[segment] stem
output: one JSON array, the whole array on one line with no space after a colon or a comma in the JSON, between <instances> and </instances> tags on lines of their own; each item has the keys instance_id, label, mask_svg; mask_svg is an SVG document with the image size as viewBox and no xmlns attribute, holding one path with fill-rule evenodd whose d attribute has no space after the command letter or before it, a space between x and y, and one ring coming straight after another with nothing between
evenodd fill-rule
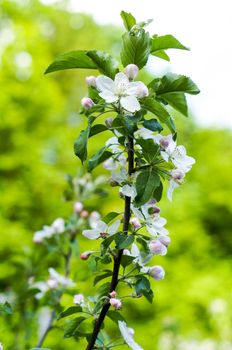
<instances>
[{"instance_id":1,"label":"stem","mask_svg":"<svg viewBox=\"0 0 232 350\"><path fill-rule=\"evenodd\" d=\"M97 337L102 325L106 315L110 307L109 302L102 307L99 317L95 321L94 329L88 344L86 350L90 350L94 349L95 344ZM119 272L121 259L123 252L122 248L115 257L114 262L113 272L111 281L109 293L115 290L119 281ZM128 139L127 149L128 157L128 175L132 174L134 170L134 146L133 137L129 136ZM123 232L127 233L128 231L131 212L130 205L131 207L131 198L126 196L125 198L124 207L123 231Z\"/></svg>"},{"instance_id":2,"label":"stem","mask_svg":"<svg viewBox=\"0 0 232 350\"><path fill-rule=\"evenodd\" d=\"M56 314L54 310L51 314L51 315L48 326L47 327L39 340L36 346L37 347L41 347L43 343L45 340L45 339L50 331L53 327L53 322L56 316Z\"/></svg>"}]
</instances>

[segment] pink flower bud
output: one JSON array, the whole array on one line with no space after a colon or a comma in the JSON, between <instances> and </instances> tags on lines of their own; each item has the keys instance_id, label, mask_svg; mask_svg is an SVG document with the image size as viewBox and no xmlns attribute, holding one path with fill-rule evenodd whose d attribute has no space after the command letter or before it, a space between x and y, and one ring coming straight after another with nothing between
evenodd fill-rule
<instances>
[{"instance_id":1,"label":"pink flower bud","mask_svg":"<svg viewBox=\"0 0 232 350\"><path fill-rule=\"evenodd\" d=\"M150 252L155 255L165 255L167 253L167 249L165 245L161 242L158 240L152 240L148 245Z\"/></svg>"},{"instance_id":2,"label":"pink flower bud","mask_svg":"<svg viewBox=\"0 0 232 350\"><path fill-rule=\"evenodd\" d=\"M139 86L136 90L136 95L138 98L142 98L148 96L149 94L148 87L147 89L146 85L142 84L144 85Z\"/></svg>"},{"instance_id":3,"label":"pink flower bud","mask_svg":"<svg viewBox=\"0 0 232 350\"><path fill-rule=\"evenodd\" d=\"M164 270L161 266L157 265L152 267L149 270L149 275L153 277L154 279L158 281L158 280L162 280L163 279L165 275L165 271Z\"/></svg>"},{"instance_id":4,"label":"pink flower bud","mask_svg":"<svg viewBox=\"0 0 232 350\"><path fill-rule=\"evenodd\" d=\"M84 108L88 109L94 106L94 103L92 99L88 97L84 97L83 99L82 97L81 104Z\"/></svg>"},{"instance_id":5,"label":"pink flower bud","mask_svg":"<svg viewBox=\"0 0 232 350\"><path fill-rule=\"evenodd\" d=\"M113 291L109 294L111 298L116 298L117 296L117 292L115 291Z\"/></svg>"},{"instance_id":6,"label":"pink flower bud","mask_svg":"<svg viewBox=\"0 0 232 350\"><path fill-rule=\"evenodd\" d=\"M89 87L96 87L96 77L94 76L87 76L85 79L86 82Z\"/></svg>"},{"instance_id":7,"label":"pink flower bud","mask_svg":"<svg viewBox=\"0 0 232 350\"><path fill-rule=\"evenodd\" d=\"M125 68L125 70L124 71L127 76L130 80L132 80L138 75L139 69L137 65L133 64L128 64Z\"/></svg>"},{"instance_id":8,"label":"pink flower bud","mask_svg":"<svg viewBox=\"0 0 232 350\"><path fill-rule=\"evenodd\" d=\"M74 294L73 300L74 304L79 305L83 304L84 302L84 298L83 294L76 294L75 296Z\"/></svg>"},{"instance_id":9,"label":"pink flower bud","mask_svg":"<svg viewBox=\"0 0 232 350\"><path fill-rule=\"evenodd\" d=\"M168 236L159 236L158 239L161 243L167 247L168 247L171 241L170 237Z\"/></svg>"},{"instance_id":10,"label":"pink flower bud","mask_svg":"<svg viewBox=\"0 0 232 350\"><path fill-rule=\"evenodd\" d=\"M105 121L106 126L109 128L113 127L112 126L113 120L113 118L107 118Z\"/></svg>"},{"instance_id":11,"label":"pink flower bud","mask_svg":"<svg viewBox=\"0 0 232 350\"><path fill-rule=\"evenodd\" d=\"M87 260L92 253L92 251L86 251L82 253L81 254L80 256L81 260Z\"/></svg>"},{"instance_id":12,"label":"pink flower bud","mask_svg":"<svg viewBox=\"0 0 232 350\"><path fill-rule=\"evenodd\" d=\"M131 255L129 250L128 249L124 249L123 251L123 255L131 256L129 255Z\"/></svg>"},{"instance_id":13,"label":"pink flower bud","mask_svg":"<svg viewBox=\"0 0 232 350\"><path fill-rule=\"evenodd\" d=\"M114 298L110 298L110 299L109 301L112 306L117 310L121 309L122 305L122 303L120 299Z\"/></svg>"},{"instance_id":14,"label":"pink flower bud","mask_svg":"<svg viewBox=\"0 0 232 350\"><path fill-rule=\"evenodd\" d=\"M74 205L74 212L76 213L80 213L83 209L83 204L80 202L75 202Z\"/></svg>"},{"instance_id":15,"label":"pink flower bud","mask_svg":"<svg viewBox=\"0 0 232 350\"><path fill-rule=\"evenodd\" d=\"M89 212L85 210L83 210L83 212L82 210L80 214L81 218L83 218L84 219L88 217L89 216Z\"/></svg>"},{"instance_id":16,"label":"pink flower bud","mask_svg":"<svg viewBox=\"0 0 232 350\"><path fill-rule=\"evenodd\" d=\"M135 218L131 218L130 222L133 226L136 230L137 229L141 227L141 225L138 219L139 218L133 217Z\"/></svg>"}]
</instances>

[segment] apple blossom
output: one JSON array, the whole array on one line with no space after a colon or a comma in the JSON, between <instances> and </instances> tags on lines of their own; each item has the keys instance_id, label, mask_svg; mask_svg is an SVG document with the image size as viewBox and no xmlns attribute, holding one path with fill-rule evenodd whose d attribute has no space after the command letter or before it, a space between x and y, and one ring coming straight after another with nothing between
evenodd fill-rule
<instances>
[{"instance_id":1,"label":"apple blossom","mask_svg":"<svg viewBox=\"0 0 232 350\"><path fill-rule=\"evenodd\" d=\"M158 236L157 238L161 243L167 247L168 247L171 241L170 237L167 235L163 235L165 236Z\"/></svg>"},{"instance_id":2,"label":"apple blossom","mask_svg":"<svg viewBox=\"0 0 232 350\"><path fill-rule=\"evenodd\" d=\"M120 220L116 220L112 225L108 226L105 222L101 221L99 221L94 229L86 230L84 230L82 234L86 237L93 240L97 239L101 237L104 238L108 236L110 236L116 233L120 225Z\"/></svg>"},{"instance_id":3,"label":"apple blossom","mask_svg":"<svg viewBox=\"0 0 232 350\"><path fill-rule=\"evenodd\" d=\"M94 103L92 99L88 97L84 97L83 99L82 97L81 104L84 108L89 109L93 107L94 105Z\"/></svg>"},{"instance_id":4,"label":"apple blossom","mask_svg":"<svg viewBox=\"0 0 232 350\"><path fill-rule=\"evenodd\" d=\"M140 105L137 98L143 97L147 95L148 90L144 83L139 81L135 82L130 82L126 74L122 73L117 73L114 81L108 77L103 75L98 77L96 81L97 88L100 92L99 95L108 103L112 103L119 102L122 108L129 112L133 113L141 109Z\"/></svg>"},{"instance_id":5,"label":"apple blossom","mask_svg":"<svg viewBox=\"0 0 232 350\"><path fill-rule=\"evenodd\" d=\"M139 69L137 65L133 64L129 64L125 67L124 71L127 76L130 80L133 80L138 75L139 71Z\"/></svg>"},{"instance_id":6,"label":"apple blossom","mask_svg":"<svg viewBox=\"0 0 232 350\"><path fill-rule=\"evenodd\" d=\"M130 222L135 229L137 229L141 227L141 225L139 219L135 217L134 217L130 219Z\"/></svg>"},{"instance_id":7,"label":"apple blossom","mask_svg":"<svg viewBox=\"0 0 232 350\"><path fill-rule=\"evenodd\" d=\"M134 330L131 328L127 327L127 323L126 325L125 321L118 321L118 325L122 336L128 346L133 350L144 350L134 341L133 336L134 338Z\"/></svg>"},{"instance_id":8,"label":"apple blossom","mask_svg":"<svg viewBox=\"0 0 232 350\"><path fill-rule=\"evenodd\" d=\"M83 203L79 202L75 202L74 205L74 212L76 213L80 213L83 209Z\"/></svg>"},{"instance_id":9,"label":"apple blossom","mask_svg":"<svg viewBox=\"0 0 232 350\"><path fill-rule=\"evenodd\" d=\"M113 291L109 294L111 298L116 298L117 296L117 292L115 291Z\"/></svg>"},{"instance_id":10,"label":"apple blossom","mask_svg":"<svg viewBox=\"0 0 232 350\"><path fill-rule=\"evenodd\" d=\"M167 251L167 247L161 242L157 239L155 240L153 240L149 242L148 246L151 253L155 255L166 255Z\"/></svg>"},{"instance_id":11,"label":"apple blossom","mask_svg":"<svg viewBox=\"0 0 232 350\"><path fill-rule=\"evenodd\" d=\"M182 183L185 176L185 172L181 169L172 169L174 170L170 171L171 178L169 184L169 186L167 192L167 196L170 201L172 201L172 196L174 189L179 187Z\"/></svg>"},{"instance_id":12,"label":"apple blossom","mask_svg":"<svg viewBox=\"0 0 232 350\"><path fill-rule=\"evenodd\" d=\"M87 76L85 79L86 82L88 86L92 87L96 87L96 77L94 76Z\"/></svg>"},{"instance_id":13,"label":"apple blossom","mask_svg":"<svg viewBox=\"0 0 232 350\"><path fill-rule=\"evenodd\" d=\"M80 259L83 260L87 260L93 252L91 251L86 251L80 254Z\"/></svg>"},{"instance_id":14,"label":"apple blossom","mask_svg":"<svg viewBox=\"0 0 232 350\"><path fill-rule=\"evenodd\" d=\"M154 279L158 281L158 280L162 280L163 279L165 275L165 271L164 270L161 266L157 265L150 267L148 271L148 274L154 278Z\"/></svg>"},{"instance_id":15,"label":"apple blossom","mask_svg":"<svg viewBox=\"0 0 232 350\"><path fill-rule=\"evenodd\" d=\"M120 299L114 298L110 298L109 302L111 305L112 306L117 310L120 310L122 306L122 303Z\"/></svg>"},{"instance_id":16,"label":"apple blossom","mask_svg":"<svg viewBox=\"0 0 232 350\"><path fill-rule=\"evenodd\" d=\"M84 302L84 295L82 294L77 294L75 295L74 295L73 299L73 303L77 305L82 305Z\"/></svg>"}]
</instances>

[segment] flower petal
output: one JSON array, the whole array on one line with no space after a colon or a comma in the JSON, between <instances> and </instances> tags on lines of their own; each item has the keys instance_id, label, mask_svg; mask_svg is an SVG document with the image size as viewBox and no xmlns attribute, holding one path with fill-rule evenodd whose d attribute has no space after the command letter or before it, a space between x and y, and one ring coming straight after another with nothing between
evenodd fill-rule
<instances>
[{"instance_id":1,"label":"flower petal","mask_svg":"<svg viewBox=\"0 0 232 350\"><path fill-rule=\"evenodd\" d=\"M143 82L137 81L135 82L130 82L127 89L126 88L126 92L128 95L132 95L136 97L144 97L147 96L148 90L146 86ZM144 93L143 96L140 95L143 93Z\"/></svg>"},{"instance_id":2,"label":"flower petal","mask_svg":"<svg viewBox=\"0 0 232 350\"><path fill-rule=\"evenodd\" d=\"M120 98L120 103L123 108L128 111L132 113L133 113L141 109L140 105L136 97L134 96L125 96Z\"/></svg>"},{"instance_id":3,"label":"flower petal","mask_svg":"<svg viewBox=\"0 0 232 350\"><path fill-rule=\"evenodd\" d=\"M97 89L102 92L103 91L107 91L113 93L114 89L114 81L108 77L103 75L97 77L96 82Z\"/></svg>"},{"instance_id":4,"label":"flower petal","mask_svg":"<svg viewBox=\"0 0 232 350\"><path fill-rule=\"evenodd\" d=\"M117 101L118 100L118 96L115 95L111 92L106 90L99 93L100 98L101 97L108 103L112 103Z\"/></svg>"},{"instance_id":5,"label":"flower petal","mask_svg":"<svg viewBox=\"0 0 232 350\"><path fill-rule=\"evenodd\" d=\"M99 238L100 236L99 232L94 229L90 230L92 229L88 230L84 230L82 233L82 235L86 237L87 238L94 240Z\"/></svg>"},{"instance_id":6,"label":"flower petal","mask_svg":"<svg viewBox=\"0 0 232 350\"><path fill-rule=\"evenodd\" d=\"M100 232L101 233L103 233L107 232L108 226L105 222L101 221L99 221L96 227L96 230Z\"/></svg>"},{"instance_id":7,"label":"flower petal","mask_svg":"<svg viewBox=\"0 0 232 350\"><path fill-rule=\"evenodd\" d=\"M125 85L125 87L129 84L129 80L127 76L125 75L127 74L125 74L121 72L122 73L117 73L115 76L115 88L117 89L118 86Z\"/></svg>"},{"instance_id":8,"label":"flower petal","mask_svg":"<svg viewBox=\"0 0 232 350\"><path fill-rule=\"evenodd\" d=\"M108 231L109 235L112 235L116 233L120 225L121 220L120 222L120 220L116 220L113 224L109 226Z\"/></svg>"},{"instance_id":9,"label":"flower petal","mask_svg":"<svg viewBox=\"0 0 232 350\"><path fill-rule=\"evenodd\" d=\"M130 327L129 329L124 321L118 321L119 328L122 336L125 341L129 347L133 350L144 350L134 341L132 333Z\"/></svg>"}]
</instances>

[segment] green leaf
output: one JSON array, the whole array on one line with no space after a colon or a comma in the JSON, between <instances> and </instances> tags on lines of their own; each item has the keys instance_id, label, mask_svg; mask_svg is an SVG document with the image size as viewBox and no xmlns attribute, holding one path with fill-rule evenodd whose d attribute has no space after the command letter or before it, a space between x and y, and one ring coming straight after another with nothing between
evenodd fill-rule
<instances>
[{"instance_id":1,"label":"green leaf","mask_svg":"<svg viewBox=\"0 0 232 350\"><path fill-rule=\"evenodd\" d=\"M132 14L130 13L124 12L126 11L121 11L121 13L120 14L123 21L125 27L128 31L136 24L136 20Z\"/></svg>"},{"instance_id":2,"label":"green leaf","mask_svg":"<svg viewBox=\"0 0 232 350\"><path fill-rule=\"evenodd\" d=\"M82 130L79 136L76 140L74 144L74 149L75 155L79 157L82 162L83 163L87 158L87 149L88 139L90 131L90 126L89 126L84 130Z\"/></svg>"},{"instance_id":3,"label":"green leaf","mask_svg":"<svg viewBox=\"0 0 232 350\"><path fill-rule=\"evenodd\" d=\"M78 51L73 51L62 54L58 56L57 57L54 61L54 62L49 65L45 72L45 74L57 71L62 70L77 68L95 69L98 68L91 58L87 56L87 51L81 50L76 50Z\"/></svg>"},{"instance_id":4,"label":"green leaf","mask_svg":"<svg viewBox=\"0 0 232 350\"><path fill-rule=\"evenodd\" d=\"M127 255L122 255L122 257L120 263L124 268L131 264L135 258L136 257L134 257Z\"/></svg>"},{"instance_id":5,"label":"green leaf","mask_svg":"<svg viewBox=\"0 0 232 350\"><path fill-rule=\"evenodd\" d=\"M172 133L175 133L176 129L172 119L170 115L163 105L159 102L153 98L144 98L142 104L143 102L143 107L144 107L149 111L157 116L162 123L166 124L169 129L170 129Z\"/></svg>"},{"instance_id":6,"label":"green leaf","mask_svg":"<svg viewBox=\"0 0 232 350\"><path fill-rule=\"evenodd\" d=\"M152 53L152 55L158 57L167 61L170 61L170 58L164 50L158 50L160 51L156 51Z\"/></svg>"},{"instance_id":7,"label":"green leaf","mask_svg":"<svg viewBox=\"0 0 232 350\"><path fill-rule=\"evenodd\" d=\"M87 167L89 172L90 172L100 164L112 156L112 153L109 151L107 151L107 147L106 146L102 148L101 148L94 156L89 159L88 163L88 167Z\"/></svg>"},{"instance_id":8,"label":"green leaf","mask_svg":"<svg viewBox=\"0 0 232 350\"><path fill-rule=\"evenodd\" d=\"M185 116L188 117L188 108L186 98L184 93L180 92L173 92L171 93L164 93L161 95L163 100L165 101L176 110L180 112Z\"/></svg>"},{"instance_id":9,"label":"green leaf","mask_svg":"<svg viewBox=\"0 0 232 350\"><path fill-rule=\"evenodd\" d=\"M97 124L93 126L92 125L89 135L89 137L95 136L96 135L109 129L104 125L102 124Z\"/></svg>"},{"instance_id":10,"label":"green leaf","mask_svg":"<svg viewBox=\"0 0 232 350\"><path fill-rule=\"evenodd\" d=\"M153 198L158 202L161 200L163 191L163 185L161 181L160 180L160 185L154 190L153 194Z\"/></svg>"},{"instance_id":11,"label":"green leaf","mask_svg":"<svg viewBox=\"0 0 232 350\"><path fill-rule=\"evenodd\" d=\"M71 315L77 313L82 312L82 308L79 306L72 306L67 309L63 311L58 315L58 319L60 319Z\"/></svg>"},{"instance_id":12,"label":"green leaf","mask_svg":"<svg viewBox=\"0 0 232 350\"><path fill-rule=\"evenodd\" d=\"M65 338L69 338L73 336L76 330L80 325L86 318L87 317L79 317L75 318L69 321L65 328L64 337Z\"/></svg>"},{"instance_id":13,"label":"green leaf","mask_svg":"<svg viewBox=\"0 0 232 350\"><path fill-rule=\"evenodd\" d=\"M149 280L144 276L138 276L137 280L135 284L135 289L137 294L143 294L144 290L145 291L149 292L150 290L151 289Z\"/></svg>"},{"instance_id":14,"label":"green leaf","mask_svg":"<svg viewBox=\"0 0 232 350\"><path fill-rule=\"evenodd\" d=\"M0 304L0 313L2 313L8 315L12 315L13 313L12 307L11 306L9 302L6 301L2 304Z\"/></svg>"},{"instance_id":15,"label":"green leaf","mask_svg":"<svg viewBox=\"0 0 232 350\"><path fill-rule=\"evenodd\" d=\"M156 131L161 132L163 129L162 125L155 119L149 119L151 120L146 120L143 122L143 126L148 129L152 131Z\"/></svg>"},{"instance_id":16,"label":"green leaf","mask_svg":"<svg viewBox=\"0 0 232 350\"><path fill-rule=\"evenodd\" d=\"M116 73L118 73L119 69L119 65L118 63L112 56L105 52L101 51L91 50L93 51L88 51L87 54L91 59L97 67L101 73L113 79Z\"/></svg>"},{"instance_id":17,"label":"green leaf","mask_svg":"<svg viewBox=\"0 0 232 350\"><path fill-rule=\"evenodd\" d=\"M134 132L138 129L137 126L137 121L132 117L128 115L125 115L123 119L124 123L125 126L127 131L128 131L129 135L133 135Z\"/></svg>"},{"instance_id":18,"label":"green leaf","mask_svg":"<svg viewBox=\"0 0 232 350\"><path fill-rule=\"evenodd\" d=\"M102 218L102 222L103 221L107 224L109 223L118 216L121 214L116 212L115 212L111 212L109 213L104 217Z\"/></svg>"},{"instance_id":19,"label":"green leaf","mask_svg":"<svg viewBox=\"0 0 232 350\"><path fill-rule=\"evenodd\" d=\"M128 235L124 233L118 233L120 234L116 234L115 238L116 248L120 250L128 247L133 243L134 239L134 235L130 234L131 235Z\"/></svg>"},{"instance_id":20,"label":"green leaf","mask_svg":"<svg viewBox=\"0 0 232 350\"><path fill-rule=\"evenodd\" d=\"M110 310L107 312L107 316L113 321L118 324L118 321L125 321L125 318L117 311Z\"/></svg>"},{"instance_id":21,"label":"green leaf","mask_svg":"<svg viewBox=\"0 0 232 350\"><path fill-rule=\"evenodd\" d=\"M157 155L159 149L159 145L155 143L153 139L139 139L136 141L142 148L142 152L144 157L149 163L153 161Z\"/></svg>"},{"instance_id":22,"label":"green leaf","mask_svg":"<svg viewBox=\"0 0 232 350\"><path fill-rule=\"evenodd\" d=\"M103 256L112 242L113 242L116 235L115 233L114 235L112 235L103 240L101 244L101 253Z\"/></svg>"},{"instance_id":23,"label":"green leaf","mask_svg":"<svg viewBox=\"0 0 232 350\"><path fill-rule=\"evenodd\" d=\"M112 271L110 270L106 270L103 274L96 276L93 283L94 286L100 281L103 279L104 279L112 275Z\"/></svg>"},{"instance_id":24,"label":"green leaf","mask_svg":"<svg viewBox=\"0 0 232 350\"><path fill-rule=\"evenodd\" d=\"M170 93L174 93L179 92L191 94L198 94L200 91L196 84L188 77L171 73L168 74L163 76L162 78L154 79L149 85L156 93L157 96L164 94Z\"/></svg>"},{"instance_id":25,"label":"green leaf","mask_svg":"<svg viewBox=\"0 0 232 350\"><path fill-rule=\"evenodd\" d=\"M150 53L150 38L148 33L146 33L142 28L139 33L136 35L132 35L134 34L128 32L123 35L122 40L123 46L122 44L121 58L122 64L125 66L132 63L136 64L139 68L139 69L143 68L146 64Z\"/></svg>"},{"instance_id":26,"label":"green leaf","mask_svg":"<svg viewBox=\"0 0 232 350\"><path fill-rule=\"evenodd\" d=\"M151 288L149 291L145 290L143 292L144 297L148 300L149 303L152 303L153 301L154 294Z\"/></svg>"},{"instance_id":27,"label":"green leaf","mask_svg":"<svg viewBox=\"0 0 232 350\"><path fill-rule=\"evenodd\" d=\"M135 199L136 205L139 206L143 205L151 199L154 191L159 185L160 183L160 179L158 175L154 170L150 169L146 170L145 170L138 175L136 181L136 185L137 195Z\"/></svg>"},{"instance_id":28,"label":"green leaf","mask_svg":"<svg viewBox=\"0 0 232 350\"><path fill-rule=\"evenodd\" d=\"M170 35L166 35L162 36L154 35L151 40L151 54L153 54L158 51L162 50L171 49L175 49L190 50L179 42L174 36Z\"/></svg>"}]
</instances>

